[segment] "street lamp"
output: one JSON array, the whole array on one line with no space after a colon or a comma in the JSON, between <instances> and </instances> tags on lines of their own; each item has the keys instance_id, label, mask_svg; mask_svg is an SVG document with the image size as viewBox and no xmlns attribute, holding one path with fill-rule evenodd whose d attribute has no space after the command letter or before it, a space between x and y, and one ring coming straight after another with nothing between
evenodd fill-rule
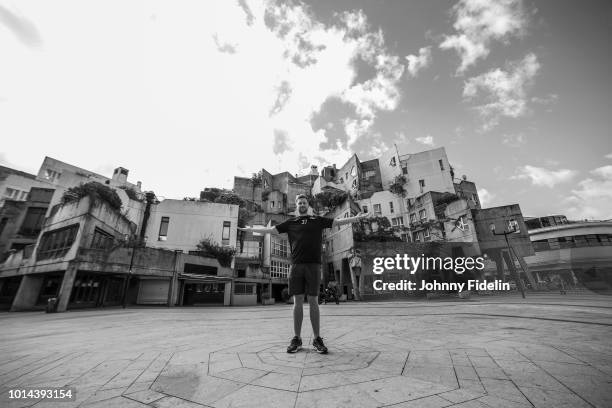
<instances>
[{"instance_id":1,"label":"street lamp","mask_svg":"<svg viewBox=\"0 0 612 408\"><path fill-rule=\"evenodd\" d=\"M508 235L516 233L517 229L515 224L512 224L512 229L508 231L504 230L504 232L498 233L496 231L496 227L494 223L490 223L490 230L493 235L499 236L503 235L505 239L507 245L509 258L512 263L514 262L512 259L512 253L508 239ZM513 264L511 269L515 272L515 276L516 282L521 292L522 298L525 298L525 294L522 282L518 273Z\"/></svg>"}]
</instances>

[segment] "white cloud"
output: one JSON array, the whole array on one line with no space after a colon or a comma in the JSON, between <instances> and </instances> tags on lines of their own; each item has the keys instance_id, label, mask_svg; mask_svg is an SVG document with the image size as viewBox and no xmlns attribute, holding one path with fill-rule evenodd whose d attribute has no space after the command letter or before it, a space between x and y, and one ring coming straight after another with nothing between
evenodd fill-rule
<instances>
[{"instance_id":1,"label":"white cloud","mask_svg":"<svg viewBox=\"0 0 612 408\"><path fill-rule=\"evenodd\" d=\"M496 197L496 195L490 192L485 188L478 188L477 190L480 200L482 208L490 207L493 201Z\"/></svg>"},{"instance_id":2,"label":"white cloud","mask_svg":"<svg viewBox=\"0 0 612 408\"><path fill-rule=\"evenodd\" d=\"M577 171L568 169L553 170L529 165L525 165L517 169L517 175L511 177L511 179L526 179L531 180L532 184L538 186L545 186L551 188L558 184L569 181L577 175Z\"/></svg>"},{"instance_id":3,"label":"white cloud","mask_svg":"<svg viewBox=\"0 0 612 408\"><path fill-rule=\"evenodd\" d=\"M514 134L504 135L502 142L504 144L513 147L519 147L525 144L526 142L526 138L524 134L522 133L516 133L518 134Z\"/></svg>"},{"instance_id":4,"label":"white cloud","mask_svg":"<svg viewBox=\"0 0 612 408\"><path fill-rule=\"evenodd\" d=\"M39 32L36 26L29 20L20 14L19 10L6 8L2 5L0 5L0 25L4 26L10 30L19 41L30 47L40 47L42 44L42 40Z\"/></svg>"},{"instance_id":5,"label":"white cloud","mask_svg":"<svg viewBox=\"0 0 612 408\"><path fill-rule=\"evenodd\" d=\"M564 201L565 207L564 211L566 216L571 219L612 219L612 207L609 202L612 202L612 165L609 165L593 169L590 173L593 177L586 178L578 183L578 188L572 190L570 195Z\"/></svg>"},{"instance_id":6,"label":"white cloud","mask_svg":"<svg viewBox=\"0 0 612 408\"><path fill-rule=\"evenodd\" d=\"M424 47L419 49L418 55L409 55L405 57L408 62L408 66L407 68L409 73L412 77L416 77L418 72L423 69L428 67L431 63L432 59L431 54L431 47Z\"/></svg>"},{"instance_id":7,"label":"white cloud","mask_svg":"<svg viewBox=\"0 0 612 408\"><path fill-rule=\"evenodd\" d=\"M595 169L591 171L591 175L592 174L598 177L606 179L612 179L612 165L607 165Z\"/></svg>"},{"instance_id":8,"label":"white cloud","mask_svg":"<svg viewBox=\"0 0 612 408\"><path fill-rule=\"evenodd\" d=\"M38 168L45 154L88 169L111 161L130 169L130 178L168 198L196 194L203 186L231 186L234 175L253 172L264 166L273 172L287 170L294 173L307 161L314 163L328 137L324 131L314 131L309 118L332 96L354 107L355 117L343 119L348 142L324 153L327 160L339 163L350 157L350 145L370 133L380 111L396 109L401 98L399 84L404 68L400 58L387 50L382 32L371 28L363 11L341 13L329 22L320 22L303 3L279 4L266 1L182 1L180 7L165 1L84 3L76 0L59 0L55 2L20 2L20 13L36 23L41 36L42 51L26 45L14 36L0 36L0 47L3 51L0 81L0 128L12 137L2 148L13 161L27 168ZM355 83L357 58L372 67L376 75L360 83ZM97 141L94 151L84 146L83 139ZM168 173L182 174L178 179ZM376 146L379 136L370 142Z\"/></svg>"},{"instance_id":9,"label":"white cloud","mask_svg":"<svg viewBox=\"0 0 612 408\"><path fill-rule=\"evenodd\" d=\"M419 143L424 144L422 145L433 146L434 144L434 140L432 136L430 135L428 135L424 137L418 137L414 139Z\"/></svg>"},{"instance_id":10,"label":"white cloud","mask_svg":"<svg viewBox=\"0 0 612 408\"><path fill-rule=\"evenodd\" d=\"M507 70L495 69L470 79L464 83L463 95L466 100L471 101L482 95L485 103L474 106L484 120L483 130L489 130L498 125L501 117L517 118L528 114L527 99L527 90L532 85L533 81L541 66L535 54L529 52L522 61L508 64Z\"/></svg>"},{"instance_id":11,"label":"white cloud","mask_svg":"<svg viewBox=\"0 0 612 408\"><path fill-rule=\"evenodd\" d=\"M534 104L535 103L543 105L550 105L556 103L560 97L556 94L549 94L549 95L542 97L532 97L531 100Z\"/></svg>"},{"instance_id":12,"label":"white cloud","mask_svg":"<svg viewBox=\"0 0 612 408\"><path fill-rule=\"evenodd\" d=\"M524 32L528 23L528 19L521 0L460 0L452 9L455 20L453 26L457 33L446 37L440 45L442 49L455 49L461 58L461 63L457 70L457 74L462 74L479 60L487 57L490 51L491 41L500 41L507 44L509 39L515 36L521 36Z\"/></svg>"}]
</instances>

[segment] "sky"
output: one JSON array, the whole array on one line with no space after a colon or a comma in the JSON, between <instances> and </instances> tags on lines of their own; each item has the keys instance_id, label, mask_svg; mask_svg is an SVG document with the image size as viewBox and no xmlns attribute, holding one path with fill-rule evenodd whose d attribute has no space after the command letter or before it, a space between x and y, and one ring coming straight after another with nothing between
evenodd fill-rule
<instances>
[{"instance_id":1,"label":"sky","mask_svg":"<svg viewBox=\"0 0 612 408\"><path fill-rule=\"evenodd\" d=\"M234 176L249 176L263 167L272 172L300 173L311 165L344 164L354 152L365 161L396 145L403 155L444 146L457 175L475 182L485 207L519 203L525 216L564 214L573 219L612 219L612 45L612 3L608 1L531 0L391 1L174 1L0 0L0 164L36 174L45 155L110 177L114 168L121 166L130 169L129 179L165 198L197 197L204 187L232 187Z\"/></svg>"}]
</instances>

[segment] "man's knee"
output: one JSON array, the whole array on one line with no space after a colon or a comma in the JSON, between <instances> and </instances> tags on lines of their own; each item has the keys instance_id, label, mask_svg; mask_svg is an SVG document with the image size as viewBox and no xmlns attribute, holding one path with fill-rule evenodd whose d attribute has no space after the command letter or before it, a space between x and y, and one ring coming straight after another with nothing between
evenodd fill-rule
<instances>
[{"instance_id":1,"label":"man's knee","mask_svg":"<svg viewBox=\"0 0 612 408\"><path fill-rule=\"evenodd\" d=\"M294 301L294 305L299 306L303 305L304 299L304 295L302 294L300 295L294 295L293 297Z\"/></svg>"},{"instance_id":2,"label":"man's knee","mask_svg":"<svg viewBox=\"0 0 612 408\"><path fill-rule=\"evenodd\" d=\"M318 307L318 296L309 296L311 295L307 296L309 304L312 305L317 305Z\"/></svg>"}]
</instances>

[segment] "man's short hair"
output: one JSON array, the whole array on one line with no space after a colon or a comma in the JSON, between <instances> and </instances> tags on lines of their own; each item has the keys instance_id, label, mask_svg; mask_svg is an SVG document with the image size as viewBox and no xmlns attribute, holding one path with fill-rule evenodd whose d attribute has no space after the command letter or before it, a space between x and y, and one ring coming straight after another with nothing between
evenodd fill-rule
<instances>
[{"instance_id":1,"label":"man's short hair","mask_svg":"<svg viewBox=\"0 0 612 408\"><path fill-rule=\"evenodd\" d=\"M304 194L298 194L295 199L295 203L296 202L300 199L302 199L302 198L307 200L308 202L308 197Z\"/></svg>"}]
</instances>

